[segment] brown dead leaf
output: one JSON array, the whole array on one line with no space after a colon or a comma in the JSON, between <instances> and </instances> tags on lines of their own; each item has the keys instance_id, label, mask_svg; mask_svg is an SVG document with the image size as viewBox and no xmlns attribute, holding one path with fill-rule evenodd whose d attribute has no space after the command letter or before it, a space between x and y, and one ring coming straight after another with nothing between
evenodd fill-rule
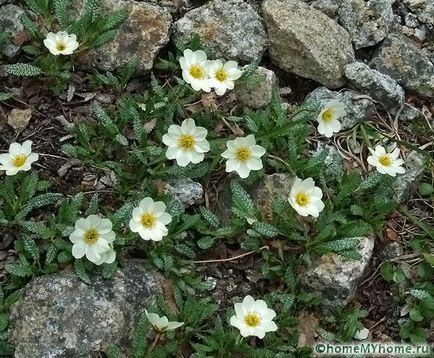
<instances>
[{"instance_id":1,"label":"brown dead leaf","mask_svg":"<svg viewBox=\"0 0 434 358\"><path fill-rule=\"evenodd\" d=\"M28 32L23 30L24 31L17 32L12 39L12 43L18 46L20 46L25 43L30 41L32 39L32 35Z\"/></svg>"},{"instance_id":2,"label":"brown dead leaf","mask_svg":"<svg viewBox=\"0 0 434 358\"><path fill-rule=\"evenodd\" d=\"M398 235L396 231L389 227L387 227L385 231L386 231L386 235L388 239L392 241L396 241L398 239Z\"/></svg>"},{"instance_id":3,"label":"brown dead leaf","mask_svg":"<svg viewBox=\"0 0 434 358\"><path fill-rule=\"evenodd\" d=\"M298 325L297 323L299 335L298 343L298 347L312 347L315 343L315 330L319 323L318 319L312 314L307 315L304 311L297 319Z\"/></svg>"}]
</instances>

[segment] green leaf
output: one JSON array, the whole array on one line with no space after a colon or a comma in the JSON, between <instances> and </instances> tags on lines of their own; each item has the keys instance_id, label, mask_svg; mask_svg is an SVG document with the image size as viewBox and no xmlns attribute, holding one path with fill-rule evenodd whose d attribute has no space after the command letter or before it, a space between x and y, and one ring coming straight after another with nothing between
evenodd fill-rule
<instances>
[{"instance_id":1,"label":"green leaf","mask_svg":"<svg viewBox=\"0 0 434 358\"><path fill-rule=\"evenodd\" d=\"M21 277L27 277L32 276L33 272L31 267L27 260L25 260L22 256L21 259L18 263L7 263L5 266L5 271L9 273L14 276Z\"/></svg>"},{"instance_id":2,"label":"green leaf","mask_svg":"<svg viewBox=\"0 0 434 358\"><path fill-rule=\"evenodd\" d=\"M11 98L13 98L14 94L12 93L4 92L0 92L0 101L6 101Z\"/></svg>"},{"instance_id":3,"label":"green leaf","mask_svg":"<svg viewBox=\"0 0 434 358\"><path fill-rule=\"evenodd\" d=\"M413 321L418 322L422 321L424 318L423 316L417 307L414 307L410 310L409 315L410 317Z\"/></svg>"},{"instance_id":4,"label":"green leaf","mask_svg":"<svg viewBox=\"0 0 434 358\"><path fill-rule=\"evenodd\" d=\"M105 352L107 358L122 358L122 354L119 348L115 345L114 344L110 344L107 348Z\"/></svg>"},{"instance_id":5,"label":"green leaf","mask_svg":"<svg viewBox=\"0 0 434 358\"><path fill-rule=\"evenodd\" d=\"M255 217L255 210L253 202L249 195L239 183L238 181L232 180L230 184L232 195L232 201L234 206L239 209L244 213L244 218L251 217Z\"/></svg>"},{"instance_id":6,"label":"green leaf","mask_svg":"<svg viewBox=\"0 0 434 358\"><path fill-rule=\"evenodd\" d=\"M49 205L54 203L61 199L64 195L57 193L45 193L47 194L42 194L35 197L29 200L26 206L17 214L15 219L18 220L24 219L27 214L34 209Z\"/></svg>"},{"instance_id":7,"label":"green leaf","mask_svg":"<svg viewBox=\"0 0 434 358\"><path fill-rule=\"evenodd\" d=\"M99 198L98 193L94 193L90 201L88 208L85 213L85 215L89 216L90 215L97 215L98 213L98 202Z\"/></svg>"},{"instance_id":8,"label":"green leaf","mask_svg":"<svg viewBox=\"0 0 434 358\"><path fill-rule=\"evenodd\" d=\"M145 311L140 316L138 321L134 330L132 348L133 346L133 358L144 358L148 344L147 336L149 331L150 326Z\"/></svg>"},{"instance_id":9,"label":"green leaf","mask_svg":"<svg viewBox=\"0 0 434 358\"><path fill-rule=\"evenodd\" d=\"M9 74L17 76L27 77L31 77L40 75L42 74L42 70L38 67L28 64L20 63L16 63L18 64L11 64L3 65L3 69Z\"/></svg>"},{"instance_id":10,"label":"green leaf","mask_svg":"<svg viewBox=\"0 0 434 358\"><path fill-rule=\"evenodd\" d=\"M252 228L257 232L263 236L270 238L277 237L280 233L278 229L272 225L268 223L262 222L256 222L252 224Z\"/></svg>"},{"instance_id":11,"label":"green leaf","mask_svg":"<svg viewBox=\"0 0 434 358\"><path fill-rule=\"evenodd\" d=\"M86 267L84 263L83 259L78 259L80 260L76 260L74 264L74 270L79 279L88 284L91 284L91 280L87 272Z\"/></svg>"},{"instance_id":12,"label":"green leaf","mask_svg":"<svg viewBox=\"0 0 434 358\"><path fill-rule=\"evenodd\" d=\"M57 249L55 245L54 244L50 244L47 249L46 252L46 257L45 261L47 265L48 264L52 263L55 259L57 255Z\"/></svg>"},{"instance_id":13,"label":"green leaf","mask_svg":"<svg viewBox=\"0 0 434 358\"><path fill-rule=\"evenodd\" d=\"M208 249L212 247L215 241L215 238L208 236L207 236L198 240L197 244L199 248L203 249L204 250Z\"/></svg>"},{"instance_id":14,"label":"green leaf","mask_svg":"<svg viewBox=\"0 0 434 358\"><path fill-rule=\"evenodd\" d=\"M221 226L221 223L218 217L211 211L207 208L202 206L200 208L200 212L202 216L208 223L211 227L218 228Z\"/></svg>"},{"instance_id":15,"label":"green leaf","mask_svg":"<svg viewBox=\"0 0 434 358\"><path fill-rule=\"evenodd\" d=\"M381 266L380 271L384 279L389 282L392 281L393 278L394 268L393 264L389 261L385 261Z\"/></svg>"},{"instance_id":16,"label":"green leaf","mask_svg":"<svg viewBox=\"0 0 434 358\"><path fill-rule=\"evenodd\" d=\"M102 269L102 276L107 279L111 278L115 273L117 269L117 263L115 260L114 262L109 264L105 263L103 264Z\"/></svg>"},{"instance_id":17,"label":"green leaf","mask_svg":"<svg viewBox=\"0 0 434 358\"><path fill-rule=\"evenodd\" d=\"M7 327L8 323L8 315L5 313L0 313L0 332L4 331Z\"/></svg>"},{"instance_id":18,"label":"green leaf","mask_svg":"<svg viewBox=\"0 0 434 358\"><path fill-rule=\"evenodd\" d=\"M27 236L24 236L22 240L23 240L24 248L27 253L29 253L34 260L38 260L39 258L39 249L37 245L33 239Z\"/></svg>"}]
</instances>

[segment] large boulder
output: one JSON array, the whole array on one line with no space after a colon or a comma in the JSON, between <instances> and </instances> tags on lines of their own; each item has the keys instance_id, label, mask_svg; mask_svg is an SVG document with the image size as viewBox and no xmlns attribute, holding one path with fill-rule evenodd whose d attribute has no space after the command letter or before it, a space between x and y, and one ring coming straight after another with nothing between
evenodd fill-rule
<instances>
[{"instance_id":1,"label":"large boulder","mask_svg":"<svg viewBox=\"0 0 434 358\"><path fill-rule=\"evenodd\" d=\"M24 10L20 7L12 4L8 4L0 7L0 32L6 32L10 34L10 38L3 44L0 44L0 61L2 56L9 60L14 60L18 55L20 51L20 45L14 42L14 37L20 33L24 28L21 22L20 17L24 14Z\"/></svg>"},{"instance_id":2,"label":"large boulder","mask_svg":"<svg viewBox=\"0 0 434 358\"><path fill-rule=\"evenodd\" d=\"M344 0L338 9L339 20L341 24L350 34L355 48L358 49L375 45L385 38L388 34L394 20L394 16L390 0Z\"/></svg>"},{"instance_id":3,"label":"large boulder","mask_svg":"<svg viewBox=\"0 0 434 358\"><path fill-rule=\"evenodd\" d=\"M394 79L371 68L367 65L361 62L355 62L345 67L345 74L350 84L354 86L358 90L371 96L374 100L382 102L388 110L395 110L401 107L404 103L404 90L397 83Z\"/></svg>"},{"instance_id":4,"label":"large boulder","mask_svg":"<svg viewBox=\"0 0 434 358\"><path fill-rule=\"evenodd\" d=\"M324 298L323 309L340 308L345 307L352 299L370 261L374 246L374 239L360 236L359 241L358 251L362 257L357 260L349 259L335 253L328 253L318 258L313 265L300 275L300 282L303 288L309 292Z\"/></svg>"},{"instance_id":5,"label":"large boulder","mask_svg":"<svg viewBox=\"0 0 434 358\"><path fill-rule=\"evenodd\" d=\"M338 101L344 104L346 112L346 115L340 119L342 126L342 130L350 129L359 123L370 119L376 112L376 106L372 101L356 92L351 90L339 91L340 92L330 90L325 87L320 87L309 93L305 100L306 103L318 104L322 107L332 100Z\"/></svg>"},{"instance_id":6,"label":"large boulder","mask_svg":"<svg viewBox=\"0 0 434 358\"><path fill-rule=\"evenodd\" d=\"M384 41L382 45L375 54L370 65L375 69L393 78L406 89L414 92L422 96L434 98L434 65L423 51L409 40L404 38L403 36L389 35Z\"/></svg>"},{"instance_id":7,"label":"large boulder","mask_svg":"<svg viewBox=\"0 0 434 358\"><path fill-rule=\"evenodd\" d=\"M172 18L168 9L154 4L129 0L103 0L102 9L113 11L125 7L129 12L128 17L120 27L117 34L114 39L101 47L93 50L87 51L78 58L80 64L87 68L91 68L95 66L100 67L101 69L113 71L122 67L133 58L136 58L137 68L138 72L142 73L152 68L155 59L160 49L168 43L170 29L172 22Z\"/></svg>"},{"instance_id":8,"label":"large boulder","mask_svg":"<svg viewBox=\"0 0 434 358\"><path fill-rule=\"evenodd\" d=\"M211 51L215 57L219 57L237 60L243 62L250 62L255 59L260 59L267 46L267 37L260 17L251 5L241 0L214 0L204 5L194 9L186 13L184 17L175 22L174 27L174 41L180 47L185 47L192 40L195 35L199 35L202 41L203 45Z\"/></svg>"},{"instance_id":9,"label":"large boulder","mask_svg":"<svg viewBox=\"0 0 434 358\"><path fill-rule=\"evenodd\" d=\"M266 0L263 5L263 13L268 32L270 44L269 49L271 60L282 69L300 76L312 79L330 88L337 88L345 85L344 66L354 61L354 52L348 32L325 14L298 0Z\"/></svg>"},{"instance_id":10,"label":"large boulder","mask_svg":"<svg viewBox=\"0 0 434 358\"><path fill-rule=\"evenodd\" d=\"M120 346L128 357L134 322L138 315L149 305L153 302L157 294L161 292L162 280L159 275L147 272L137 263L132 263L119 270L111 279L104 279L99 276L92 277L92 284L88 285L79 280L77 276L71 271L65 271L50 275L42 276L33 280L23 289L22 297L12 308L10 319L10 340L16 345L15 358L21 358L35 357L42 358L87 357L96 356L97 352L104 349L108 344L116 344Z\"/></svg>"}]
</instances>

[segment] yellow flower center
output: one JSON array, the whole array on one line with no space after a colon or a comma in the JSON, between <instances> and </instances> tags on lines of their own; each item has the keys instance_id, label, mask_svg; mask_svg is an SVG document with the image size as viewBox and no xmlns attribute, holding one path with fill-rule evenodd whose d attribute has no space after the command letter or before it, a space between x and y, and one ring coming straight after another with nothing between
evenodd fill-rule
<instances>
[{"instance_id":1,"label":"yellow flower center","mask_svg":"<svg viewBox=\"0 0 434 358\"><path fill-rule=\"evenodd\" d=\"M296 194L295 199L295 200L298 205L303 207L307 205L308 204L310 199L309 198L308 194L304 192L300 192Z\"/></svg>"},{"instance_id":2,"label":"yellow flower center","mask_svg":"<svg viewBox=\"0 0 434 358\"><path fill-rule=\"evenodd\" d=\"M382 155L379 159L379 161L382 165L387 167L391 166L392 162L392 161L388 155Z\"/></svg>"},{"instance_id":3,"label":"yellow flower center","mask_svg":"<svg viewBox=\"0 0 434 358\"><path fill-rule=\"evenodd\" d=\"M215 73L215 77L218 81L223 82L228 79L229 75L227 71L226 71L222 68Z\"/></svg>"},{"instance_id":4,"label":"yellow flower center","mask_svg":"<svg viewBox=\"0 0 434 358\"><path fill-rule=\"evenodd\" d=\"M61 42L57 42L56 45L56 49L59 51L64 51L66 47L65 43Z\"/></svg>"},{"instance_id":5,"label":"yellow flower center","mask_svg":"<svg viewBox=\"0 0 434 358\"><path fill-rule=\"evenodd\" d=\"M157 219L156 218L152 213L144 213L141 218L141 222L142 224L145 228L149 229L153 228L156 224Z\"/></svg>"},{"instance_id":6,"label":"yellow flower center","mask_svg":"<svg viewBox=\"0 0 434 358\"><path fill-rule=\"evenodd\" d=\"M16 156L15 156L12 161L12 165L18 168L23 166L25 164L27 157L25 154L21 154Z\"/></svg>"},{"instance_id":7,"label":"yellow flower center","mask_svg":"<svg viewBox=\"0 0 434 358\"><path fill-rule=\"evenodd\" d=\"M95 244L97 241L99 237L98 232L94 229L90 229L85 232L83 239L84 240L86 244L91 245Z\"/></svg>"},{"instance_id":8,"label":"yellow flower center","mask_svg":"<svg viewBox=\"0 0 434 358\"><path fill-rule=\"evenodd\" d=\"M248 160L250 158L251 154L250 150L249 149L245 147L241 147L236 151L235 156L238 161L244 162Z\"/></svg>"},{"instance_id":9,"label":"yellow flower center","mask_svg":"<svg viewBox=\"0 0 434 358\"><path fill-rule=\"evenodd\" d=\"M197 65L193 65L192 67L191 65L190 72L189 70L191 76L196 79L200 79L204 78L205 74L203 69L201 66Z\"/></svg>"},{"instance_id":10,"label":"yellow flower center","mask_svg":"<svg viewBox=\"0 0 434 358\"><path fill-rule=\"evenodd\" d=\"M333 118L333 111L329 108L327 109L323 112L322 117L323 121L326 123L330 122Z\"/></svg>"},{"instance_id":11,"label":"yellow flower center","mask_svg":"<svg viewBox=\"0 0 434 358\"><path fill-rule=\"evenodd\" d=\"M255 327L259 325L260 323L260 316L258 313L254 312L249 312L244 318L245 323L250 327Z\"/></svg>"},{"instance_id":12,"label":"yellow flower center","mask_svg":"<svg viewBox=\"0 0 434 358\"><path fill-rule=\"evenodd\" d=\"M195 140L192 135L189 135L185 134L180 136L178 143L180 148L187 151L190 150L192 150L195 144Z\"/></svg>"}]
</instances>

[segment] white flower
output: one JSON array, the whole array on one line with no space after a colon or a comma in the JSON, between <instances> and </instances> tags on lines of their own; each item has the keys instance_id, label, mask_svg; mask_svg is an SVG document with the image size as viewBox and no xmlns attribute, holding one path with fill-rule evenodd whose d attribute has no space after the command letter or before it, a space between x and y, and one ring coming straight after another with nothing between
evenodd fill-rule
<instances>
[{"instance_id":1,"label":"white flower","mask_svg":"<svg viewBox=\"0 0 434 358\"><path fill-rule=\"evenodd\" d=\"M168 146L166 153L166 157L169 159L175 159L178 165L183 167L191 162L196 164L204 160L204 154L210 150L210 146L206 138L208 131L203 127L196 127L194 119L188 118L183 121L181 126L177 125L171 125L168 130L168 134L165 134L162 139L164 144Z\"/></svg>"},{"instance_id":2,"label":"white flower","mask_svg":"<svg viewBox=\"0 0 434 358\"><path fill-rule=\"evenodd\" d=\"M387 174L394 177L398 174L401 174L405 173L405 169L401 166L405 163L402 159L398 159L400 152L399 148L395 148L391 153L387 153L385 148L378 144L373 151L370 147L369 150L372 155L368 156L367 161L371 165L376 167L377 171L382 174Z\"/></svg>"},{"instance_id":3,"label":"white flower","mask_svg":"<svg viewBox=\"0 0 434 358\"><path fill-rule=\"evenodd\" d=\"M115 239L115 234L112 230L112 224L110 220L102 218L96 215L91 215L86 218L81 218L76 221L74 230L69 237L73 245L72 250L72 254L76 259L80 259L85 255L87 259L97 265L101 265L103 263L112 263L114 260L116 255L111 245Z\"/></svg>"},{"instance_id":4,"label":"white flower","mask_svg":"<svg viewBox=\"0 0 434 358\"><path fill-rule=\"evenodd\" d=\"M51 32L48 33L45 40L43 41L45 45L50 52L52 54L56 56L59 55L70 55L78 48L79 44L76 39L76 34L70 34L70 36L67 32L61 31L55 34Z\"/></svg>"},{"instance_id":5,"label":"white flower","mask_svg":"<svg viewBox=\"0 0 434 358\"><path fill-rule=\"evenodd\" d=\"M255 300L249 295L244 298L242 303L235 303L235 314L230 319L230 324L240 330L240 334L244 337L251 336L256 336L261 339L265 337L265 333L278 330L275 322L272 321L276 315L275 311L268 308L266 302L262 300Z\"/></svg>"},{"instance_id":6,"label":"white flower","mask_svg":"<svg viewBox=\"0 0 434 358\"><path fill-rule=\"evenodd\" d=\"M185 55L179 59L180 64L182 71L182 75L184 80L191 85L192 88L196 91L202 90L206 92L210 92L211 90L210 83L207 71L208 60L205 52L201 50L198 50L194 52L190 49L186 49L183 54Z\"/></svg>"},{"instance_id":7,"label":"white flower","mask_svg":"<svg viewBox=\"0 0 434 358\"><path fill-rule=\"evenodd\" d=\"M7 175L14 175L21 171L27 171L31 169L31 164L38 160L38 154L32 152L31 148L32 146L32 141L26 140L22 145L16 142L11 144L9 148L9 153L4 154L0 154L0 170L5 170Z\"/></svg>"},{"instance_id":8,"label":"white flower","mask_svg":"<svg viewBox=\"0 0 434 358\"><path fill-rule=\"evenodd\" d=\"M153 198L147 197L140 202L138 207L134 208L129 225L132 232L138 233L145 240L161 241L163 237L168 234L168 230L166 226L172 221L172 217L169 213L165 212L166 206L163 202L160 201L154 202Z\"/></svg>"},{"instance_id":9,"label":"white flower","mask_svg":"<svg viewBox=\"0 0 434 358\"><path fill-rule=\"evenodd\" d=\"M237 62L233 61L228 61L223 64L221 60L216 60L214 61L210 61L207 67L207 71L210 78L210 84L215 90L216 94L220 96L224 94L228 88L231 90L234 88L234 81L240 78L243 72L238 68Z\"/></svg>"},{"instance_id":10,"label":"white flower","mask_svg":"<svg viewBox=\"0 0 434 358\"><path fill-rule=\"evenodd\" d=\"M173 330L180 327L184 324L184 322L172 321L168 321L168 318L165 316L160 317L160 316L154 313L150 313L149 314L147 310L145 310L146 315L149 321L153 327L155 331L159 333L163 333L164 332Z\"/></svg>"},{"instance_id":11,"label":"white flower","mask_svg":"<svg viewBox=\"0 0 434 358\"><path fill-rule=\"evenodd\" d=\"M323 135L329 138L335 133L340 131L341 127L341 123L338 119L346 115L346 113L344 104L336 100L332 100L326 104L320 113L317 118L318 123L318 132Z\"/></svg>"},{"instance_id":12,"label":"white flower","mask_svg":"<svg viewBox=\"0 0 434 358\"><path fill-rule=\"evenodd\" d=\"M315 186L315 182L312 178L308 178L302 181L300 178L296 178L296 179L291 189L290 194L288 200L291 206L296 210L298 214L305 217L309 215L314 217L318 217L320 212L324 209L324 204L321 200L323 195L322 190L318 187Z\"/></svg>"},{"instance_id":13,"label":"white flower","mask_svg":"<svg viewBox=\"0 0 434 358\"><path fill-rule=\"evenodd\" d=\"M227 158L226 167L226 172L236 171L241 178L247 178L251 170L259 170L263 168L262 160L259 158L264 155L266 151L262 146L257 145L253 134L243 138L236 138L235 140L231 140L226 143L228 149L222 153L222 157Z\"/></svg>"}]
</instances>

